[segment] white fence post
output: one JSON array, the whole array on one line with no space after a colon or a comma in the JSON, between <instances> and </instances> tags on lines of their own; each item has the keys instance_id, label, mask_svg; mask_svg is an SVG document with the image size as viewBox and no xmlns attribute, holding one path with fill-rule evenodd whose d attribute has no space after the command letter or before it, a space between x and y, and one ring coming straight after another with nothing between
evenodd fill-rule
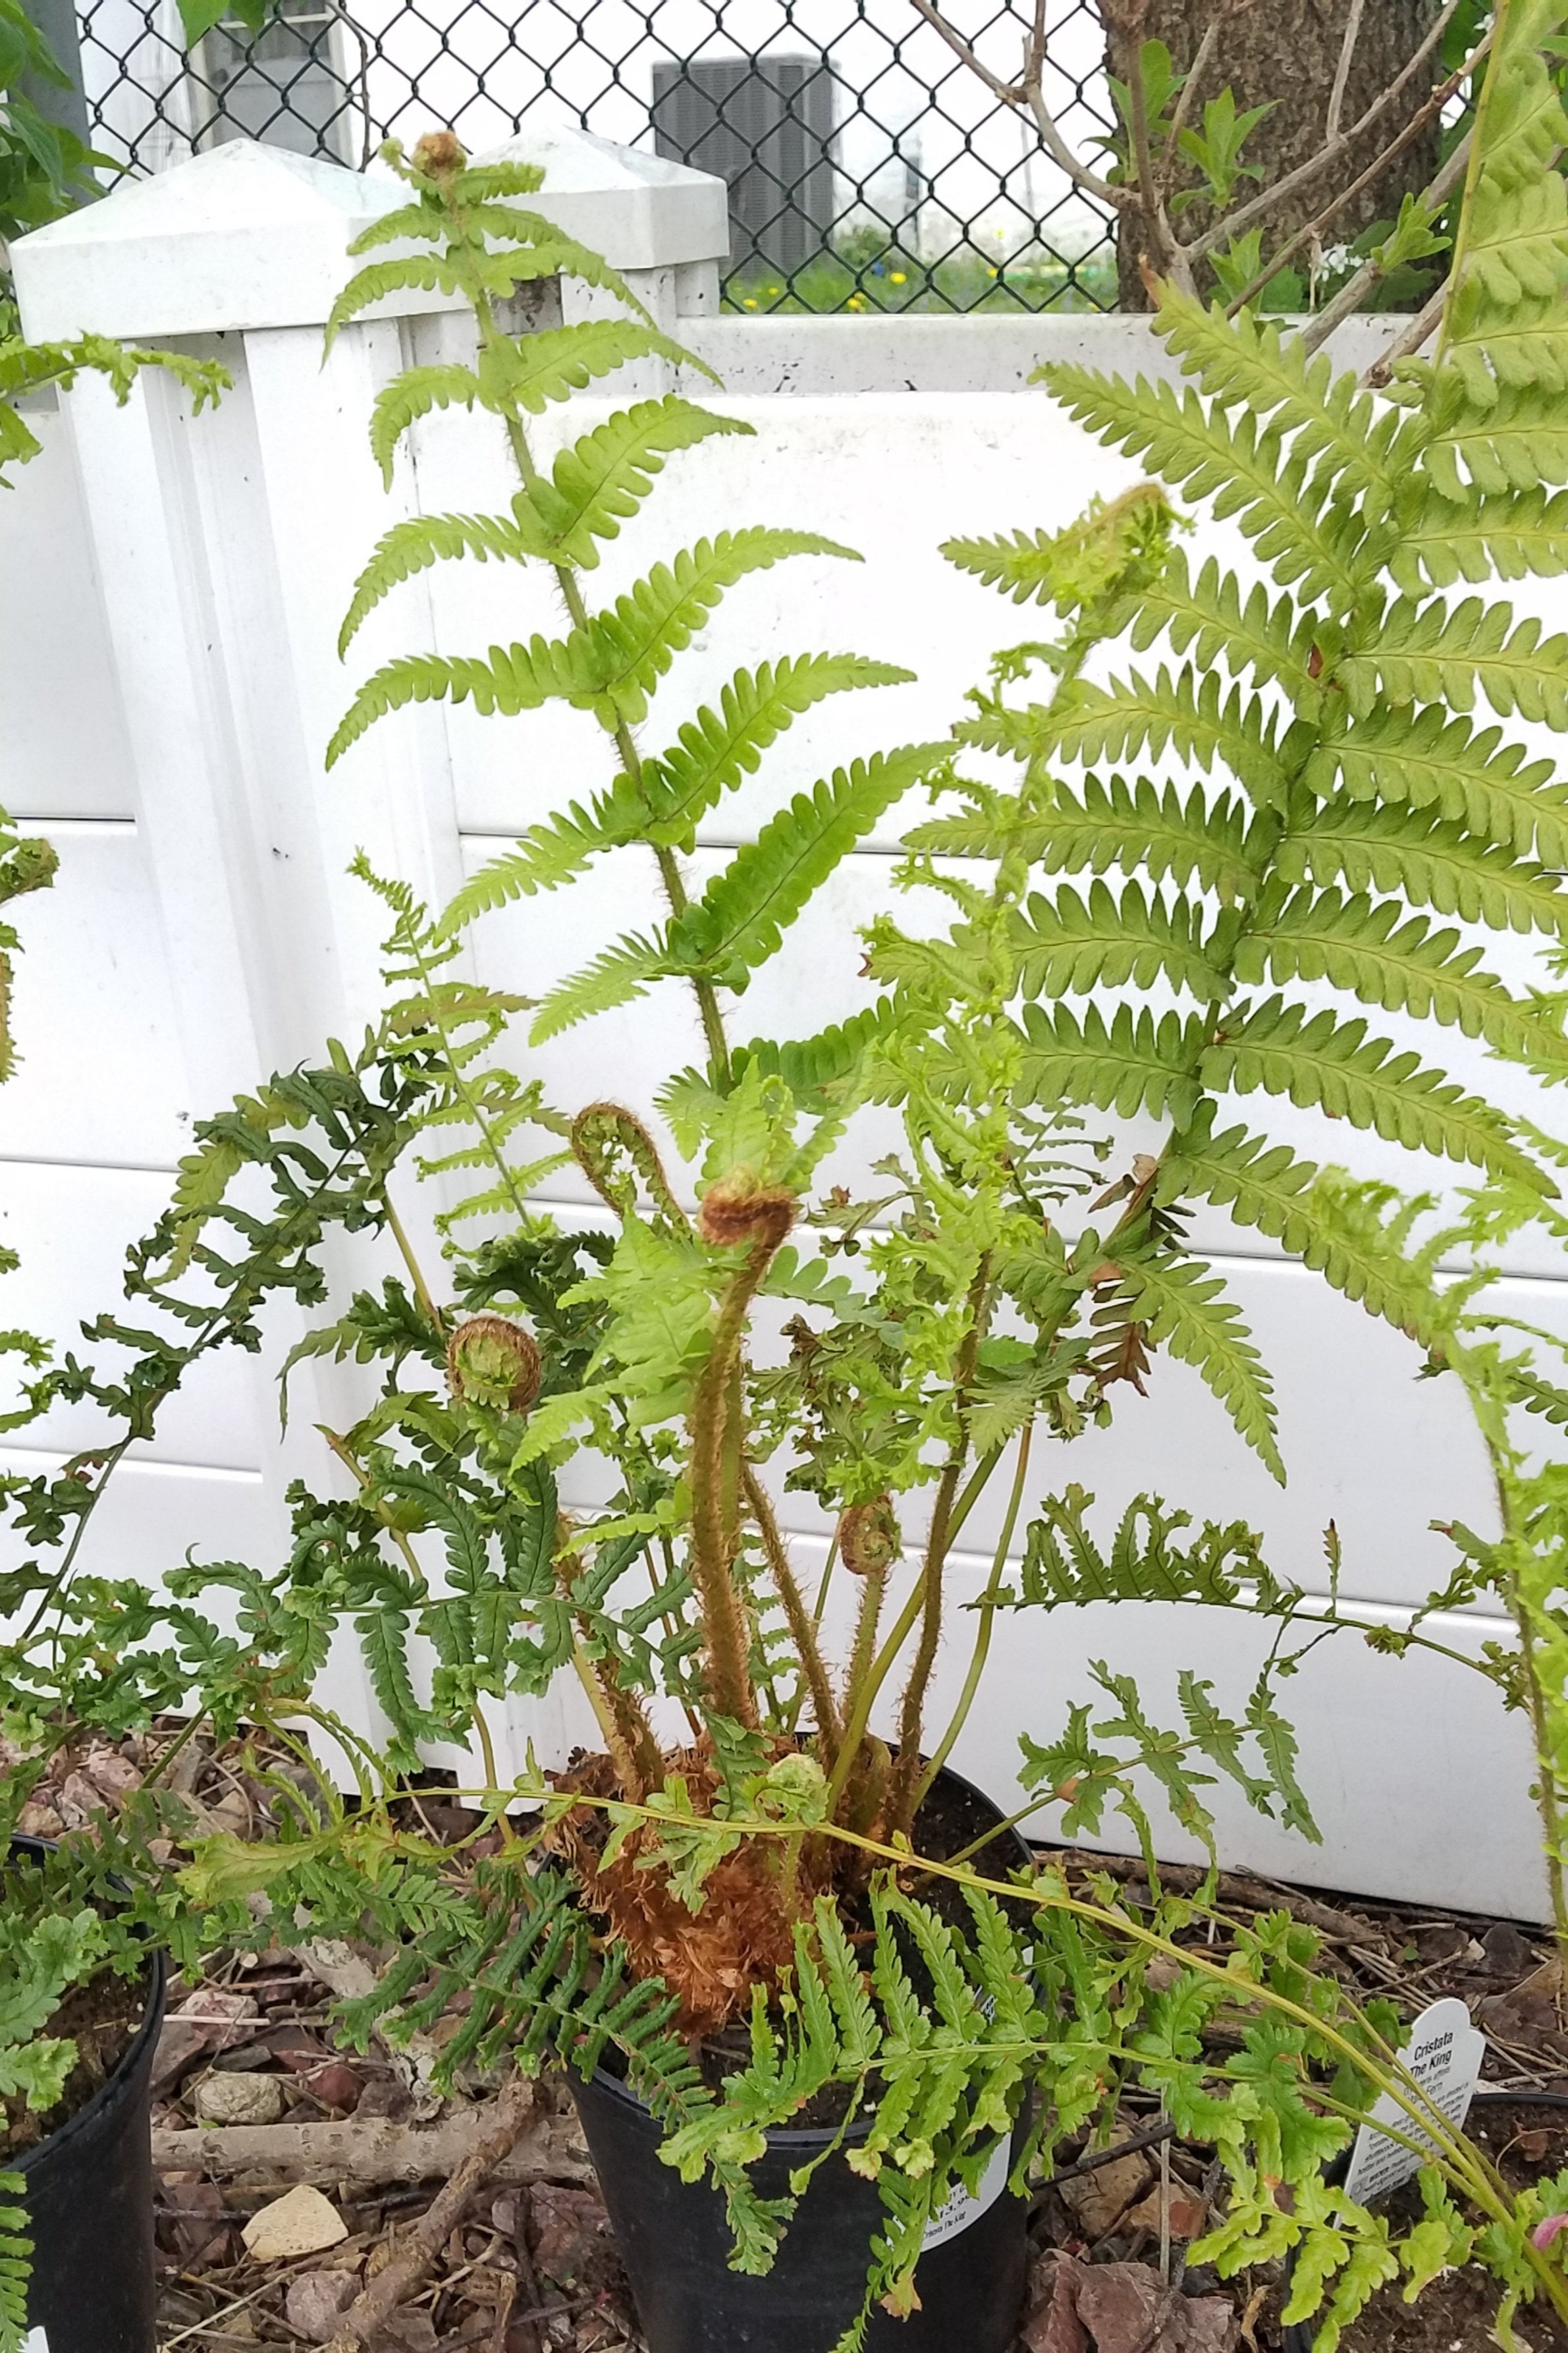
<instances>
[{"instance_id":1,"label":"white fence post","mask_svg":"<svg viewBox=\"0 0 1568 2353\"><path fill-rule=\"evenodd\" d=\"M377 1008L385 910L346 870L356 849L437 906L460 881L460 849L444 730L437 719L374 731L328 776L322 754L350 692L335 644L353 579L381 533L419 509L413 464L402 459L388 497L366 444L372 401L413 351L412 318L460 307L451 296L413 293L350 325L324 355L322 328L351 271L350 237L406 195L395 180L237 142L140 182L16 243L12 252L25 332L41 340L92 330L220 358L235 383L216 409L195 417L172 381L149 370L121 407L91 378L66 396L135 772L138 826L146 840L193 1087L212 1111L271 1070L318 1055L329 1035L354 1040ZM667 332L675 328L679 298L700 308L729 240L725 189L708 176L572 132L521 138L500 153L543 165L549 184L534 205L612 261ZM275 1404L259 1382L258 1447L279 1535L289 1475L323 1476L316 1419L342 1428L364 1407L359 1375L304 1366L292 1422L302 1437L278 1441ZM345 1661L334 1699L362 1726L374 1722L364 1678ZM661 362L622 378L627 390L664 389L669 373ZM533 1709L514 1723L549 1748L559 1727ZM395 624L400 638L422 639L405 600Z\"/></svg>"}]
</instances>

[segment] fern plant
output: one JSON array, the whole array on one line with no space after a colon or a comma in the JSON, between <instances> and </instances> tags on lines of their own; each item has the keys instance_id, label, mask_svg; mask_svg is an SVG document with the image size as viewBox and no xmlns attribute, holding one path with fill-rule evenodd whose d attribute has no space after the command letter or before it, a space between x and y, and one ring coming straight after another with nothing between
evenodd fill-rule
<instances>
[{"instance_id":1,"label":"fern plant","mask_svg":"<svg viewBox=\"0 0 1568 2353\"><path fill-rule=\"evenodd\" d=\"M598 722L604 770L435 916L388 881L390 1011L359 1052L279 1080L205 1127L134 1281L191 1326L185 1348L253 1337L268 1291L325 1303L321 1242L333 1225L390 1235L402 1273L350 1299L300 1350L380 1367L380 1393L330 1442L342 1486L298 1490L286 1562L189 1567L165 1600L37 1572L23 1598L63 1639L22 1654L40 1702L59 1668L128 1715L184 1679L216 1718L341 1740L360 1793L259 1854L215 1841L184 1877L206 1920L254 1938L253 1895L296 1932L372 1933L405 1946L358 2027L476 1989L464 2049L590 2065L615 2045L662 2121L670 2161L724 2188L742 2267L764 2269L791 2205L759 2200L748 2172L768 2131L831 2084L887 2214L845 2353L862 2344L872 2300L908 2310L931 2213L1016 2131L1013 2176L1136 2080L1220 2156L1229 2201L1207 2250L1226 2269L1300 2251L1294 2317L1323 2306L1326 2347L1380 2281L1482 2252L1519 2299L1568 2307L1568 2284L1536 2221L1401 2073L1393 2018L1355 2013L1286 1922L1261 1922L1215 1961L1159 1881L1149 1783L1212 1852L1211 1784L1311 1834L1291 1736L1266 1677L1234 1712L1189 1674L1173 1730L1109 1663L1090 1704L1025 1742L1027 1806L1092 1835L1114 1803L1146 1852L1150 1906L926 1851L924 1807L981 1692L997 1612L1126 1596L1302 1612L1242 1526L1197 1530L1156 1497L1098 1538L1078 1487L1026 1511L1037 1456L1128 1405L1170 1356L1194 1366L1270 1469L1283 1471L1269 1370L1187 1227L1201 1204L1267 1235L1432 1350L1455 1330L1409 1223L1269 1134L1270 1099L1447 1160L1554 1216L1558 1159L1546 1142L1373 1024L1384 1009L1560 1076L1568 1061L1557 1002L1509 991L1455 927L1560 934L1561 788L1476 709L1568 724L1568 646L1457 585L1563 559L1551 486L1568 470L1552 398L1568 256L1545 0L1511 0L1499 16L1440 353L1382 402L1265 328L1170 297L1158 324L1189 376L1182 395L1054 369L1057 396L1160 475L1062 533L953 545L966 570L1055 611L1059 636L1005 652L955 740L855 760L773 815L698 894L683 864L700 824L820 695L903 675L840 653L773 659L679 723L662 724L676 659L735 579L789 555L844 553L804 533L721 528L595 608L589 576L670 455L736 427L673 396L600 417L545 469L530 419L636 357L677 356L605 267L528 207L521 166L470 166L447 133L395 162L412 195L362 240L366 259L333 321L411 284L464 294L475 319L473 358L399 376L376 403L376 459L436 406L468 406L506 443L517 482L508 511L399 523L360 579L344 634L416 573L446 559L548 566L563 608L558 637L387 662L354 695L331 757L401 705L440 699L512 717L560 700ZM946 897L946 928L868 927L869 1000L806 1039L738 1039L734 1007L835 864L917 784L938 806L909 839L903 880ZM626 851L658 873L664 905L527 1008L462 976L464 925ZM513 1067L512 1020L541 1042L669 983L693 992L706 1054L637 1110L595 1096L559 1108ZM1401 2244L1321 2179L1371 2093L1391 2087L1437 2147L1423 2220ZM497 1869L477 1878L406 1831L397 1801L434 1739L475 1747ZM500 1773L489 1715L560 1673L582 1686L602 1746L562 1775ZM994 1480L1004 1498L957 1707L928 1721L960 1546ZM321 1707L313 1683L338 1625L357 1627L393 1732L380 1757ZM521 282L565 273L617 298L627 316L512 338L496 307ZM1239 521L1264 579L1186 559L1175 493ZM865 1198L827 1181L827 1158L869 1103L901 1131ZM422 1265L392 1201L396 1169L414 1162L443 1187L443 1269ZM531 1188L567 1155L605 1210L593 1232L566 1235L528 1206ZM828 1575L809 1592L779 1525L786 1491L809 1493L836 1526ZM746 2022L751 2056L715 2088L683 2073L680 2040ZM609 1467L601 1504L565 1510L559 1473L584 1451ZM1137 1115L1161 1124L1156 1150L1120 1149L1085 1123ZM931 1884L957 1881L962 1928L925 1905ZM239 1181L260 1164L276 1190L268 1224ZM26 1507L44 1533L71 1506L40 1488ZM211 1586L234 1596L237 1634L203 1614Z\"/></svg>"},{"instance_id":2,"label":"fern plant","mask_svg":"<svg viewBox=\"0 0 1568 2353\"><path fill-rule=\"evenodd\" d=\"M668 2156L725 2187L738 2262L763 2267L785 2216L754 2200L745 2169L763 2135L829 2079L865 2111L889 2220L868 2295L907 2309L921 2239L938 2200L984 2166L1037 2083L1047 2136L1119 2080L1125 2037L1152 2070L1196 2069L1190 2128L1212 2126L1233 2188L1216 2256L1305 2249L1301 2307L1328 2293L1337 2328L1386 2269L1387 2240L1321 2188L1320 2171L1365 2084L1333 2076L1327 2052L1397 2080L1381 2029L1294 2045L1289 2119L1266 2098L1220 2129L1202 1996L1165 2016L1101 1920L1057 1886L970 1888L1026 1907L1034 1953L972 1900L967 1933L937 1932L884 1869L921 1840L921 1810L981 1687L996 1612L1118 1593L1297 1612L1300 1589L1272 1578L1245 1529L1203 1530L1146 1498L1102 1556L1071 1488L1026 1528L1016 1588L1005 1583L1037 1445L1068 1440L1144 1386L1163 1351L1192 1364L1277 1472L1282 1472L1269 1374L1186 1220L1201 1202L1278 1240L1382 1315L1435 1340L1432 1284L1342 1186L1255 1126L1226 1126L1231 1095L1321 1108L1547 1201L1549 1155L1482 1099L1357 1013L1345 997L1482 1039L1552 1074L1568 1065L1555 1009L1519 997L1446 923L1560 929L1553 787L1500 733L1467 714L1568 719L1567 651L1480 598L1444 596L1484 567L1553 563L1555 518L1483 483L1465 428L1478 335L1520 332L1520 287L1476 306L1494 190L1551 178L1514 151L1542 97L1542 26L1518 11L1500 31L1444 355L1392 405L1338 379L1246 316L1234 325L1173 297L1160 319L1193 382L1177 396L1054 371L1053 388L1122 447L1142 453L1170 488L1149 482L1056 536L954 545L960 565L1055 611L1064 632L1001 656L955 744L921 744L850 763L765 822L699 895L682 864L697 827L822 694L903 675L841 653L739 671L712 706L645 741L679 653L748 570L844 550L806 533L726 528L592 605L591 575L668 458L738 427L673 395L607 416L545 467L530 426L635 358L679 356L603 265L521 203L536 184L521 167L471 166L446 133L392 155L412 199L362 238L331 330L412 283L467 296L476 350L379 396L372 448L386 469L403 435L438 406L488 419L516 474L500 515L429 516L396 525L362 575L343 638L389 594L438 561L547 566L562 628L479 655L411 653L363 682L332 741L331 761L399 706L469 701L482 714L522 716L552 700L592 714L604 738L604 771L431 917L398 885L365 877L383 894L395 1005L352 1072L358 1099L406 1103L377 1192L407 1277L350 1301L306 1350L384 1367L383 1389L330 1443L353 1482L348 1501L298 1490L291 1559L274 1577L222 1567L239 1600L247 1665L222 1666L259 1722L307 1705L313 1660L340 1621L356 1624L394 1733L388 1757L352 1741L363 1810L248 1859L215 1849L191 1888L258 1884L322 1925L350 1900L333 1873L388 1836L398 1777L433 1738L472 1739L485 1761L479 1798L499 1827L490 1704L573 1674L589 1697L604 1753L550 1780L530 1776L544 1848L609 1927L616 1985L658 1989L689 2033L749 2016L753 2059L717 2094L651 2076ZM1059 1738L1026 1744L1025 1785L1083 1831L1113 1801L1132 1822L1158 1883L1143 1785L1212 1841L1205 1790L1215 1778L1311 1835L1292 1741L1266 1677L1238 1715L1194 1675L1181 1683L1182 1731L1109 1668ZM836 863L917 784L939 812L910 836L904 874L952 912L934 937L882 918L867 935L878 996L831 1029L798 1041L733 1038L735 1004ZM659 875L658 917L595 953L526 1009L461 978L456 946L474 916L633 851ZM511 1068L506 1023L525 1012L539 1043L670 982L692 990L707 1054L656 1100L682 1170L643 1111L585 1097L557 1110ZM485 1952L515 1933L550 1965L476 2006L473 2046L599 2053L606 2011L509 1833ZM959 1707L927 1725L955 1553L981 1496L1009 1479ZM264 1102L214 1124L160 1245L174 1271L229 1203L243 1137L269 1153ZM1285 1954L1226 1978L1260 2011L1241 2079L1272 2082L1281 2036L1316 2031L1339 1997L1314 1990ZM514 338L496 306L519 282L566 274L616 298L626 316ZM1444 2179L1492 2218L1514 2292L1561 2297L1514 2207L1450 2135ZM444 1278L421 1268L391 1207L385 1182L400 1152L444 1185ZM897 1109L903 1140L872 1198L822 1180L824 1164L870 1103ZM1239 518L1272 585L1193 565L1173 491ZM813 1596L778 1525L779 1484L810 1493L837 1525L828 1580ZM383 2007L478 1953L458 1906L436 1939L416 1926ZM563 1236L527 1207L530 1188L569 1155L608 1227ZM1108 1166L1085 1120L1141 1114L1164 1124L1159 1149ZM611 1467L610 1493L589 1514L562 1509L557 1473L588 1449ZM855 1992L836 1938L868 1905L874 2003ZM211 1569L178 1579L184 1656L219 1651L193 1606ZM1048 2055L1066 2031L1089 2071L1072 2097ZM1017 759L1016 786L958 773L973 752ZM1466 2228L1440 2201L1412 2271ZM1095 682L1119 639L1160 667ZM847 1655L827 1635L831 1586L848 1588ZM998 2004L996 2036L975 2027L976 1989ZM655 1701L687 1723L677 1745L656 1729Z\"/></svg>"}]
</instances>

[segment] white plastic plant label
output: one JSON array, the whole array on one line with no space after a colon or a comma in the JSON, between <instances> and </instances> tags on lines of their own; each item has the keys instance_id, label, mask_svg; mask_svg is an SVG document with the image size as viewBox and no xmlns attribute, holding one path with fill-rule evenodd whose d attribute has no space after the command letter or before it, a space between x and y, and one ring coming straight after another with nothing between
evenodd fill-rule
<instances>
[{"instance_id":1,"label":"white plastic plant label","mask_svg":"<svg viewBox=\"0 0 1568 2353\"><path fill-rule=\"evenodd\" d=\"M922 2242L922 2252L928 2252L959 2236L984 2215L1004 2193L1011 2168L1011 2151L1008 2140L999 2141L973 2194L956 2184L928 2223Z\"/></svg>"},{"instance_id":2,"label":"white plastic plant label","mask_svg":"<svg viewBox=\"0 0 1568 2353\"><path fill-rule=\"evenodd\" d=\"M1487 2049L1485 2037L1472 2026L1465 2001L1450 1996L1434 2003L1415 2021L1401 2058L1427 2100L1453 2125L1463 2126ZM1427 2151L1435 2145L1391 2095L1379 2098L1357 2134L1345 2184L1349 2195L1362 2205L1379 2200L1414 2177L1425 2160L1424 2155L1379 2131L1378 2125L1392 2125Z\"/></svg>"},{"instance_id":3,"label":"white plastic plant label","mask_svg":"<svg viewBox=\"0 0 1568 2353\"><path fill-rule=\"evenodd\" d=\"M46 2331L40 2327L31 2328L23 2341L22 2353L50 2353Z\"/></svg>"}]
</instances>

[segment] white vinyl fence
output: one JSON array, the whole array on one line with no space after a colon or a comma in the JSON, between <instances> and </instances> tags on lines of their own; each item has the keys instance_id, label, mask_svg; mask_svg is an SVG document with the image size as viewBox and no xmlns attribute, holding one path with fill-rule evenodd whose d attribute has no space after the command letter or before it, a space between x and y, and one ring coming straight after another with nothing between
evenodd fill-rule
<instances>
[{"instance_id":1,"label":"white vinyl fence","mask_svg":"<svg viewBox=\"0 0 1568 2353\"><path fill-rule=\"evenodd\" d=\"M236 380L217 411L193 421L174 387L149 375L122 410L90 381L36 421L47 449L0 504L0 722L10 757L0 798L60 849L58 887L21 907L26 952L16 1010L25 1065L0 1099L0 1234L22 1254L3 1315L70 1343L77 1319L113 1304L124 1245L155 1219L194 1121L333 1033L355 1038L377 1005L377 907L344 871L356 847L436 902L553 800L584 797L605 775L597 731L570 712L510 723L428 709L384 723L328 777L321 753L355 680L394 649L466 649L555 625L542 584L491 566L443 566L388 601L342 670L333 647L352 579L376 535L402 512L497 508L510 491L500 438L458 411L426 421L386 497L364 442L374 391L409 357L461 346L463 323L440 307L348 330L323 364L321 329L353 227L389 202L386 182L237 144L137 185L22 243L16 260L28 332L47 336L87 325L216 353ZM861 551L864 563L796 562L742 584L676 670L665 698L677 720L740 663L845 648L908 664L918 683L835 702L810 716L709 823L694 863L705 871L788 795L858 752L946 731L994 650L1040 628L942 561L946 536L1061 522L1131 478L1026 382L1043 356L1086 356L1131 371L1165 365L1145 326L1118 319L733 320L712 308L723 192L697 174L572 134L548 142L546 205L630 272L649 305L727 380L716 403L756 429L674 459L600 575L606 592L701 534L754 520L819 529ZM1415 1351L1263 1242L1209 1217L1196 1229L1238 1297L1278 1380L1289 1487L1277 1490L1193 1374L1162 1361L1151 1390L1066 1456L1037 1450L1039 1488L1078 1479L1108 1518L1140 1491L1263 1529L1276 1567L1321 1587L1325 1523L1343 1540L1345 1590L1373 1620L1394 1620L1447 1571L1434 1517L1488 1524L1486 1469L1457 1391L1417 1377ZM1439 1660L1387 1661L1344 1636L1321 1645L1286 1692L1325 1844L1313 1850L1221 1799L1226 1859L1319 1883L1534 1916L1542 1904L1524 1733L1480 1679ZM207 1368L123 1469L93 1535L92 1567L154 1578L184 1556L277 1558L289 1476L326 1477L313 1423L353 1416L355 1377L303 1369L282 1441L269 1366L236 1358ZM1003 1621L987 1688L956 1761L1012 1802L1019 1731L1052 1737L1096 1659L1140 1674L1152 1707L1172 1706L1177 1669L1194 1666L1238 1709L1269 1634L1216 1612L1127 1606ZM890 900L897 824L845 863L737 1011L737 1034L800 1035L863 1002L858 928ZM483 976L527 994L653 909L622 867L485 921L475 947ZM673 986L532 1058L559 1102L610 1095L647 1109L656 1081L700 1045ZM1563 1267L1519 1260L1510 1308L1568 1332ZM558 1757L575 1723L556 1707L516 1707L508 1733ZM808 1502L785 1498L786 1523L805 1567L821 1561L827 1530ZM1357 1137L1355 1161L1408 1184L1443 1175ZM996 1528L978 1512L955 1600L980 1589ZM1507 1630L1482 1613L1438 1621L1438 1637L1465 1652ZM59 1453L91 1441L90 1421L62 1411L27 1440ZM581 431L605 405L584 397L540 424L541 444ZM963 1675L969 1624L955 1609L938 1709ZM356 1661L335 1666L341 1703L374 1721ZM593 1197L565 1176L547 1189L563 1218L590 1217ZM1302 1148L1331 1159L1350 1142L1300 1113ZM1461 1044L1468 1083L1496 1091L1500 1075ZM887 1147L872 1122L841 1174Z\"/></svg>"}]
</instances>

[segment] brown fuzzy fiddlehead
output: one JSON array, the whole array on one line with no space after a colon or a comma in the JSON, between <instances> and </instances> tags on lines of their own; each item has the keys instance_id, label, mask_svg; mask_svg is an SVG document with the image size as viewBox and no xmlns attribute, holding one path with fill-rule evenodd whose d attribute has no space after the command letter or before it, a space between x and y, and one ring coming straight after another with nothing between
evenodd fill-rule
<instances>
[{"instance_id":1,"label":"brown fuzzy fiddlehead","mask_svg":"<svg viewBox=\"0 0 1568 2353\"><path fill-rule=\"evenodd\" d=\"M901 1533L889 1496L884 1493L870 1501L850 1506L842 1514L838 1526L838 1546L845 1567L858 1576L884 1576L903 1549Z\"/></svg>"},{"instance_id":2,"label":"brown fuzzy fiddlehead","mask_svg":"<svg viewBox=\"0 0 1568 2353\"><path fill-rule=\"evenodd\" d=\"M529 1412L537 1398L542 1377L542 1359L537 1342L525 1327L500 1314L483 1313L467 1320L454 1328L447 1344L447 1368L449 1389L458 1399L521 1415Z\"/></svg>"},{"instance_id":3,"label":"brown fuzzy fiddlehead","mask_svg":"<svg viewBox=\"0 0 1568 2353\"><path fill-rule=\"evenodd\" d=\"M639 1180L665 1222L684 1229L688 1222L669 1186L658 1150L645 1126L630 1110L603 1100L587 1105L573 1121L570 1144L574 1156L602 1200L623 1219L636 1213Z\"/></svg>"}]
</instances>

